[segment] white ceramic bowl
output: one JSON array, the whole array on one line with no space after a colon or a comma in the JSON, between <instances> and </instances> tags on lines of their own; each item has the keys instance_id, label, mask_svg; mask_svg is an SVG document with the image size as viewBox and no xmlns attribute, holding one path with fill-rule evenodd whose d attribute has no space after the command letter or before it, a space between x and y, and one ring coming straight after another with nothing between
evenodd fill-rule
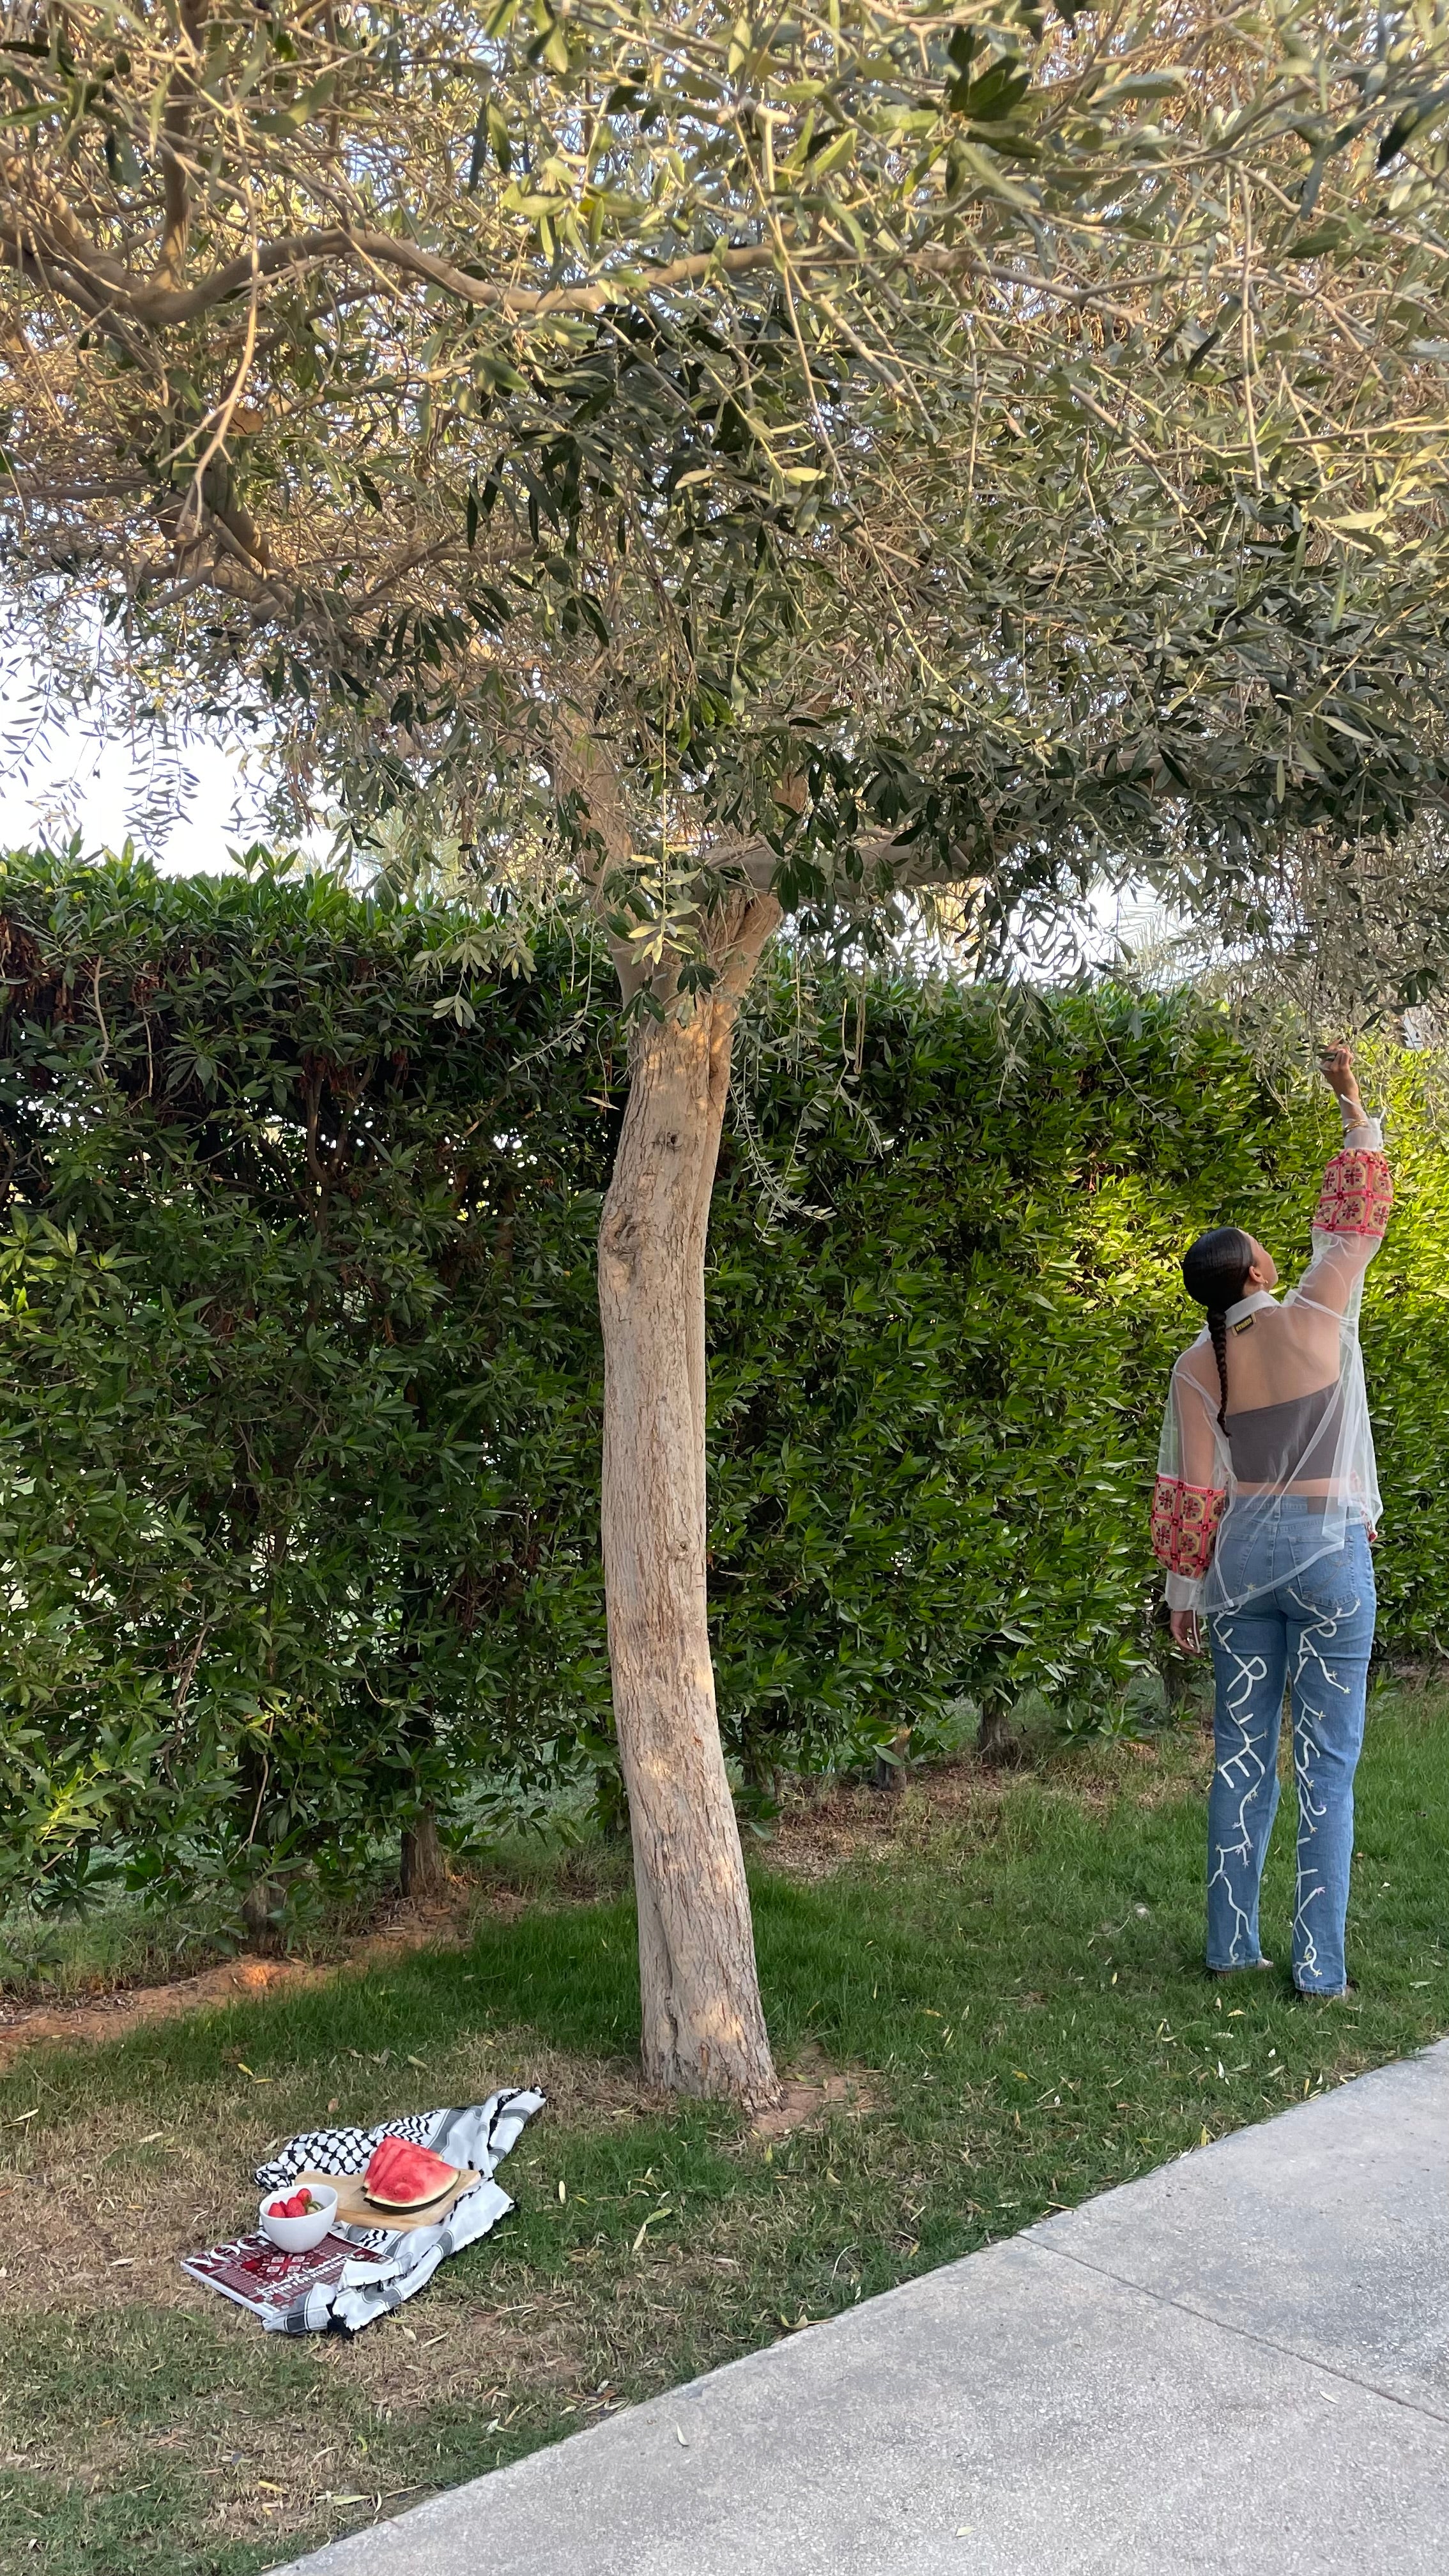
<instances>
[{"instance_id":1,"label":"white ceramic bowl","mask_svg":"<svg viewBox=\"0 0 1449 2576\"><path fill-rule=\"evenodd\" d=\"M330 2228L337 2209L337 2192L317 2184L307 2186L319 2206L306 2216L287 2218L272 2214L278 2205L295 2196L296 2184L272 2191L260 2204L259 2219L262 2231L279 2250L290 2253L307 2251L319 2244Z\"/></svg>"}]
</instances>

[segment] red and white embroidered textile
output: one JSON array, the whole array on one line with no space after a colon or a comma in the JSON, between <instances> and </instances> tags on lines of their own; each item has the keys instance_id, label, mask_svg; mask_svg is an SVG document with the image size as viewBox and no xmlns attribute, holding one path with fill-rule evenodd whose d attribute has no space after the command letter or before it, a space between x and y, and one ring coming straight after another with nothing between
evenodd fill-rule
<instances>
[{"instance_id":1,"label":"red and white embroidered textile","mask_svg":"<svg viewBox=\"0 0 1449 2576\"><path fill-rule=\"evenodd\" d=\"M1386 1232L1393 1201L1392 1177L1383 1151L1345 1148L1327 1166L1314 1218L1315 1232L1372 1237L1376 1246Z\"/></svg>"},{"instance_id":2,"label":"red and white embroidered textile","mask_svg":"<svg viewBox=\"0 0 1449 2576\"><path fill-rule=\"evenodd\" d=\"M1381 1508L1358 1334L1363 1279L1388 1223L1393 1191L1379 1122L1344 1104L1345 1144L1327 1165L1314 1217L1312 1261L1301 1282L1280 1299L1263 1289L1228 1308L1226 1433L1217 1421L1222 1389L1207 1326L1174 1366L1164 1421L1152 1511L1152 1547L1167 1571L1166 1596L1172 1609L1226 1610L1239 1607L1257 1590L1233 1569L1272 1562L1251 1540L1286 1497L1313 1516L1316 1542L1310 1555L1295 1554L1300 1567L1341 1546L1351 1518L1376 1528Z\"/></svg>"},{"instance_id":3,"label":"red and white embroidered textile","mask_svg":"<svg viewBox=\"0 0 1449 2576\"><path fill-rule=\"evenodd\" d=\"M1225 1499L1223 1493L1188 1485L1181 1480L1159 1475L1154 1495L1151 1530L1153 1549L1159 1560L1177 1574L1195 1578L1204 1575L1211 1561L1216 1534Z\"/></svg>"}]
</instances>

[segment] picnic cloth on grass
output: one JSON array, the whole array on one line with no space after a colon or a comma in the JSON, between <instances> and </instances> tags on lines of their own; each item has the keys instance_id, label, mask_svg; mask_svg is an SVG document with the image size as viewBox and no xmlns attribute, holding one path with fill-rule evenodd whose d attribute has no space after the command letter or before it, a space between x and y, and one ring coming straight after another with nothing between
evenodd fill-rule
<instances>
[{"instance_id":1,"label":"picnic cloth on grass","mask_svg":"<svg viewBox=\"0 0 1449 2576\"><path fill-rule=\"evenodd\" d=\"M376 2146L389 2134L426 2147L460 2169L474 2168L482 2179L456 2201L439 2225L402 2231L339 2225L331 2233L357 2246L366 2259L343 2268L339 2283L315 2282L281 2313L264 2319L269 2330L298 2335L337 2326L354 2333L417 2293L445 2259L484 2236L515 2205L491 2177L545 2097L532 2090L502 2090L480 2104L399 2117L370 2129L328 2128L292 2137L255 2172L262 2193L283 2187L303 2171L345 2175L363 2173Z\"/></svg>"}]
</instances>

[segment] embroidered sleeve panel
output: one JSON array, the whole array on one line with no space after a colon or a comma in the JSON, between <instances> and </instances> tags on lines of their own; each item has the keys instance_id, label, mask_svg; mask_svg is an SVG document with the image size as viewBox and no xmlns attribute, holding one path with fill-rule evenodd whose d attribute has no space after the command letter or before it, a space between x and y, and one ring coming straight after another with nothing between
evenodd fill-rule
<instances>
[{"instance_id":1,"label":"embroidered sleeve panel","mask_svg":"<svg viewBox=\"0 0 1449 2576\"><path fill-rule=\"evenodd\" d=\"M1382 1152L1358 1148L1345 1148L1332 1158L1325 1171L1320 1196L1313 1218L1314 1230L1337 1234L1382 1238L1386 1230L1393 1201L1393 1182L1387 1158Z\"/></svg>"},{"instance_id":2,"label":"embroidered sleeve panel","mask_svg":"<svg viewBox=\"0 0 1449 2576\"><path fill-rule=\"evenodd\" d=\"M1155 1556L1170 1572L1190 1578L1201 1577L1208 1570L1225 1501L1223 1491L1190 1485L1177 1478L1158 1476L1154 1492L1151 1522L1151 1542Z\"/></svg>"}]
</instances>

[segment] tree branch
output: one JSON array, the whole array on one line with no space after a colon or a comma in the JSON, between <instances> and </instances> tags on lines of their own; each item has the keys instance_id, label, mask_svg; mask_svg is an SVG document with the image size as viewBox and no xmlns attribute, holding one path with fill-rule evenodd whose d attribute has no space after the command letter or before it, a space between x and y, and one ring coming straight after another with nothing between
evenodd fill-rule
<instances>
[{"instance_id":1,"label":"tree branch","mask_svg":"<svg viewBox=\"0 0 1449 2576\"><path fill-rule=\"evenodd\" d=\"M760 892L772 889L784 861L768 842L758 837L735 842L720 842L709 853L709 865L722 873L739 875ZM938 860L913 866L903 852L903 864L892 872L894 883L902 889L962 881L972 872L964 858L958 870ZM894 835L879 833L862 838L855 845L866 866L878 866L901 846Z\"/></svg>"},{"instance_id":2,"label":"tree branch","mask_svg":"<svg viewBox=\"0 0 1449 2576\"><path fill-rule=\"evenodd\" d=\"M162 287L176 289L184 275L190 223L190 179L183 151L190 132L195 87L188 68L183 65L173 77L162 125L161 143L164 195L163 240L153 280ZM191 57L199 62L201 53L200 37L207 13L208 0L182 0L180 15L183 40Z\"/></svg>"},{"instance_id":3,"label":"tree branch","mask_svg":"<svg viewBox=\"0 0 1449 2576\"><path fill-rule=\"evenodd\" d=\"M186 289L141 278L81 234L54 204L24 222L11 210L0 215L0 252L96 319L112 308L151 328L173 327L192 320L251 286L254 280L293 276L322 262L346 259L430 283L468 303L517 317L600 312L615 303L692 284L712 275L739 275L772 263L775 253L764 243L696 253L656 267L642 266L587 285L540 290L506 287L472 275L401 237L339 226L295 233L247 250ZM845 264L839 248L821 248L795 254L802 265L837 267ZM12 161L0 166L14 189L19 167Z\"/></svg>"}]
</instances>

